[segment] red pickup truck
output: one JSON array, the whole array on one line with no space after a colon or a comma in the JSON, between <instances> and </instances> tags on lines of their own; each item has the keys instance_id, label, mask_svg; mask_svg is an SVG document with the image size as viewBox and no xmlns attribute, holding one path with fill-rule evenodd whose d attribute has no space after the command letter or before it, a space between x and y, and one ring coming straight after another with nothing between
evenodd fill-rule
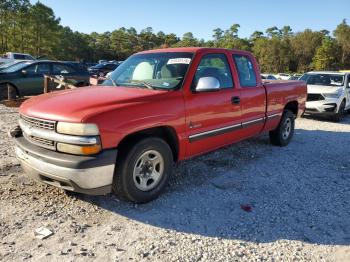
<instances>
[{"instance_id":1,"label":"red pickup truck","mask_svg":"<svg viewBox=\"0 0 350 262\"><path fill-rule=\"evenodd\" d=\"M39 181L68 190L91 194L104 194L113 192L125 199L139 203L151 201L157 197L165 186L171 173L174 162L190 158L268 131L272 145L286 146L293 136L295 118L304 112L307 92L305 83L301 81L286 81L262 82L258 66L254 57L248 52L233 50L209 48L177 48L146 51L133 55L117 68L101 86L80 88L41 95L27 100L20 108L19 126L10 132L16 143L16 153L25 172L31 177Z\"/></svg>"}]
</instances>

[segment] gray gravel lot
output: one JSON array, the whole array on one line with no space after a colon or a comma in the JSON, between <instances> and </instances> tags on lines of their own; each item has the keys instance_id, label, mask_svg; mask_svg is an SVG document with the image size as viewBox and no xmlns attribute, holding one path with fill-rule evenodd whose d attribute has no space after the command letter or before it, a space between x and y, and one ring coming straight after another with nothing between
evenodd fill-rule
<instances>
[{"instance_id":1,"label":"gray gravel lot","mask_svg":"<svg viewBox=\"0 0 350 262\"><path fill-rule=\"evenodd\" d=\"M281 148L270 145L266 135L251 139L177 165L170 183L165 193L157 200L145 205L135 205L119 201L116 196L105 196L93 197L70 193L33 182L24 175L14 156L13 145L6 135L8 128L15 125L18 117L17 110L0 106L0 261L198 261L298 261L302 260L321 261L350 261L350 115L341 123L307 118L297 119L295 136L288 147ZM34 229L45 226L54 231L54 235L44 240L34 239Z\"/></svg>"}]
</instances>

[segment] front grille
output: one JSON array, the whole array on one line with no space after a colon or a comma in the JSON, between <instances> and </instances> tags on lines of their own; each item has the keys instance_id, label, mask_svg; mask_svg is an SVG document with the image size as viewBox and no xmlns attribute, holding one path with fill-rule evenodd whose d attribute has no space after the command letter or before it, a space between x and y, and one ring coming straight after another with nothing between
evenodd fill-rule
<instances>
[{"instance_id":1,"label":"front grille","mask_svg":"<svg viewBox=\"0 0 350 262\"><path fill-rule=\"evenodd\" d=\"M42 144L49 146L53 146L52 147L54 146L54 141L49 140L37 137L32 136L28 137L31 138L29 139L37 143Z\"/></svg>"},{"instance_id":2,"label":"front grille","mask_svg":"<svg viewBox=\"0 0 350 262\"><path fill-rule=\"evenodd\" d=\"M47 120L30 117L22 115L20 115L21 121L24 126L31 128L35 128L40 129L47 130L47 132L51 132L55 130L55 126L56 122L51 120ZM32 143L38 146L53 150L55 150L55 142L50 140L45 139L40 137L34 136L29 132L27 135L24 130L23 134L26 139L27 140Z\"/></svg>"},{"instance_id":3,"label":"front grille","mask_svg":"<svg viewBox=\"0 0 350 262\"><path fill-rule=\"evenodd\" d=\"M55 130L55 121L46 120L34 118L22 115L20 117L26 125L33 127L34 127L51 130Z\"/></svg>"},{"instance_id":4,"label":"front grille","mask_svg":"<svg viewBox=\"0 0 350 262\"><path fill-rule=\"evenodd\" d=\"M320 94L308 94L307 97L307 101L316 101L325 100L325 98Z\"/></svg>"},{"instance_id":5,"label":"front grille","mask_svg":"<svg viewBox=\"0 0 350 262\"><path fill-rule=\"evenodd\" d=\"M23 134L25 139L34 144L41 147L52 150L55 150L55 142L50 140L45 139L33 136L30 136L24 133Z\"/></svg>"}]
</instances>

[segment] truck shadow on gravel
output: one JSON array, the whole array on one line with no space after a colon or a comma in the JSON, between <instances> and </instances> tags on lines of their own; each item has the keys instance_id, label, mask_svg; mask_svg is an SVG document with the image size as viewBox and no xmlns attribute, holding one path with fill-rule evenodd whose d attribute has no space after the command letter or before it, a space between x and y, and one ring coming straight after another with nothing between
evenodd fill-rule
<instances>
[{"instance_id":1,"label":"truck shadow on gravel","mask_svg":"<svg viewBox=\"0 0 350 262\"><path fill-rule=\"evenodd\" d=\"M178 165L175 169L174 175L165 193L158 200L142 205L135 205L115 200L115 196L100 197L78 196L83 200L92 203L112 212L140 222L164 229L204 236L228 239L236 239L261 243L273 242L280 239L295 240L319 244L340 245L350 245L350 160L349 156L350 132L340 132L312 131L297 129L293 140L289 146L281 148L270 145L266 136L251 139Z\"/></svg>"}]
</instances>

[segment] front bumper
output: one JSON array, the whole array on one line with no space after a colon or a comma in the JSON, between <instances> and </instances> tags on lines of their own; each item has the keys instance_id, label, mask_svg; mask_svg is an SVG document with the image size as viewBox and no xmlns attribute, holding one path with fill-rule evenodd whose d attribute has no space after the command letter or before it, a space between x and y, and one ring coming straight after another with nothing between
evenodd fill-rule
<instances>
[{"instance_id":1,"label":"front bumper","mask_svg":"<svg viewBox=\"0 0 350 262\"><path fill-rule=\"evenodd\" d=\"M306 108L305 113L316 114L333 114L337 113L338 109L338 99L325 99L327 100L314 101L306 102Z\"/></svg>"},{"instance_id":2,"label":"front bumper","mask_svg":"<svg viewBox=\"0 0 350 262\"><path fill-rule=\"evenodd\" d=\"M20 162L26 174L30 177L40 182L61 188L66 190L93 195L103 195L111 192L116 159L117 155L117 149L103 151L97 155L91 156L81 156L71 155L54 151L37 146L29 142L22 136L18 137L13 137L16 143L16 155Z\"/></svg>"}]
</instances>

